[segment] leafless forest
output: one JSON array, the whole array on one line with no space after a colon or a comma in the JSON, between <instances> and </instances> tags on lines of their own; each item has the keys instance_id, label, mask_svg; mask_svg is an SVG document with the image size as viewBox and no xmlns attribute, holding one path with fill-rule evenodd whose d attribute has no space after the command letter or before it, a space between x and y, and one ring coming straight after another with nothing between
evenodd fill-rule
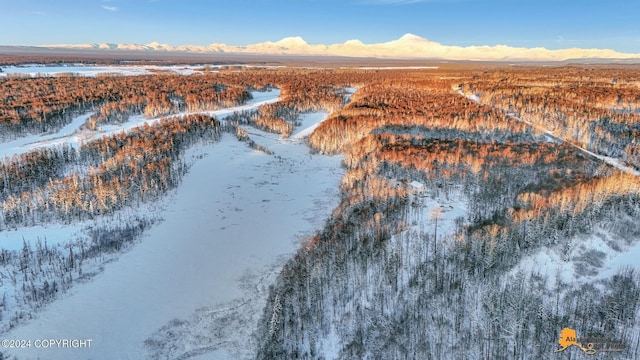
<instances>
[{"instance_id":1,"label":"leafless forest","mask_svg":"<svg viewBox=\"0 0 640 360\"><path fill-rule=\"evenodd\" d=\"M70 74L41 77L15 76L0 77L0 140L55 131L80 114L94 112L82 127L94 130L105 124L120 123L135 115L164 118L158 123L83 143L77 148L61 145L6 158L0 164L0 231L52 222L72 222L104 216L126 206L135 206L156 199L177 186L188 169L181 154L196 142L214 142L226 131L260 149L242 128L250 125L289 137L301 113L323 110L331 114L308 138L309 151L343 155L346 172L340 185L341 201L322 229L307 239L270 288L268 301L255 332L258 359L380 358L385 359L521 359L582 358L578 349L556 354L558 333L567 326L582 334L614 339L625 344L624 352L600 354L604 358L632 358L640 352L640 277L635 267L616 268L613 276L597 277L607 265L606 252L590 249L577 251L586 237L603 236L611 253L627 252L640 241L640 72L634 66L578 65L554 66L477 64L442 64L436 69L410 69L308 68L304 67L204 69L193 75L105 76L87 77ZM18 252L4 251L0 256L0 265L17 264L10 280L23 285L21 301L35 310L55 299L77 280L82 260L117 250L152 224L140 219L129 219L119 229L96 229L92 242L79 250L62 253L43 244ZM563 264L575 268L575 282L542 275L540 269L519 267L521 260L546 248L564 255ZM281 100L248 113L237 113L223 121L197 113L242 104L251 98L250 91L271 88L281 90ZM439 222L442 209L451 202L462 203L466 212L452 220ZM0 315L14 319L14 325L29 315L4 306L0 302ZM410 185L412 181L425 185L418 193ZM347 102L345 94L351 87L357 89Z\"/></svg>"}]
</instances>

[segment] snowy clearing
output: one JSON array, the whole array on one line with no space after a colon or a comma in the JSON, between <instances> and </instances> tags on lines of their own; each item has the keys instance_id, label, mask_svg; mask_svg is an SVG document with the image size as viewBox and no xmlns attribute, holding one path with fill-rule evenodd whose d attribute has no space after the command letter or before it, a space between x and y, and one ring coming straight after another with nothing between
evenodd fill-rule
<instances>
[{"instance_id":1,"label":"snowy clearing","mask_svg":"<svg viewBox=\"0 0 640 360\"><path fill-rule=\"evenodd\" d=\"M7 76L10 74L15 74L28 75L32 77L53 76L58 76L61 74L72 74L74 75L94 77L98 75L110 74L114 75L127 76L152 75L156 71L164 71L182 75L187 75L203 72L198 70L203 68L203 66L142 66L138 65L124 66L95 66L78 64L58 65L60 66L32 64L24 66L11 66L3 67L3 72L0 76Z\"/></svg>"},{"instance_id":2,"label":"snowy clearing","mask_svg":"<svg viewBox=\"0 0 640 360\"><path fill-rule=\"evenodd\" d=\"M301 121L302 123L300 127L294 130L294 131L289 138L295 140L299 140L311 135L311 134L329 114L326 112L317 112L315 113L310 113L301 115Z\"/></svg>"},{"instance_id":3,"label":"snowy clearing","mask_svg":"<svg viewBox=\"0 0 640 360\"><path fill-rule=\"evenodd\" d=\"M610 278L626 267L634 267L640 271L637 260L640 255L640 242L636 241L628 246L628 240L623 239L604 228L600 228L593 234L586 236L578 236L556 246L538 249L535 253L525 256L518 263L506 276L515 279L520 272L528 276L532 274L537 274L547 278L547 289L553 291L557 282L564 284L594 284L599 281Z\"/></svg>"},{"instance_id":4,"label":"snowy clearing","mask_svg":"<svg viewBox=\"0 0 640 360\"><path fill-rule=\"evenodd\" d=\"M281 68L285 66L276 66L236 64L231 64L217 65L213 64L193 65L168 65L164 66L158 65L107 65L103 66L76 64L51 65L37 64L26 64L22 66L10 66L2 67L3 72L0 72L0 77L5 77L13 75L12 74L25 76L36 77L58 76L69 74L76 76L81 76L94 77L100 75L129 76L152 75L161 72L171 73L181 75L203 74L203 70L210 72L216 72L223 68L243 67L244 68Z\"/></svg>"},{"instance_id":5,"label":"snowy clearing","mask_svg":"<svg viewBox=\"0 0 640 360\"><path fill-rule=\"evenodd\" d=\"M440 68L437 66L359 66L356 68L363 70L402 70L400 69L407 70L414 70L435 69L433 70ZM342 66L341 69L347 69L351 67Z\"/></svg>"}]
</instances>

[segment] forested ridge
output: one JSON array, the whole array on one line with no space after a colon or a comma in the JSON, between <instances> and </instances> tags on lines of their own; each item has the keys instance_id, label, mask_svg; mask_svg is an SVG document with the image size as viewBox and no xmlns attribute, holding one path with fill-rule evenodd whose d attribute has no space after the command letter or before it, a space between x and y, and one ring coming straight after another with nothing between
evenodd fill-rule
<instances>
[{"instance_id":1,"label":"forested ridge","mask_svg":"<svg viewBox=\"0 0 640 360\"><path fill-rule=\"evenodd\" d=\"M591 82L573 84L586 98L556 109L551 94L561 98L562 84L590 70L578 68L544 69L537 68L460 74L403 74L393 81L382 79L361 86L347 106L335 112L310 136L309 145L321 152L344 152L347 171L342 183L342 201L322 230L310 238L283 270L278 281L273 287L258 330L258 358L334 358L511 359L580 358L580 351L557 354L560 329L570 326L585 336L598 336L625 343L624 353L599 353L604 358L633 358L640 350L640 278L635 268L620 268L617 274L603 280L594 275L601 271L607 255L582 243L593 235L605 236L611 251L623 251L640 238L640 183L637 176L620 171L566 143L550 138L539 128L514 119L513 114L528 119L538 113L504 96L509 107L479 90L513 82L511 93L531 91L539 86L553 93L540 97L540 111L577 114L572 121L587 123L585 131L597 138L599 130L588 123L607 117L632 129L638 107L633 100L640 93L635 72L629 71L601 71L590 72ZM575 271L573 280L541 268L521 266L522 261L543 251L550 251ZM616 103L589 105L599 98L605 81L615 81L622 90ZM625 132L619 139L627 149L639 139ZM445 219L449 210L463 205L464 215ZM425 185L417 194L410 181ZM624 105L625 114L609 107ZM468 99L469 89L481 100Z\"/></svg>"},{"instance_id":2,"label":"forested ridge","mask_svg":"<svg viewBox=\"0 0 640 360\"><path fill-rule=\"evenodd\" d=\"M269 150L253 140L245 129L248 125L288 137L299 123L299 114L322 110L330 114L307 139L312 152L344 155L345 174L340 185L340 203L322 229L304 241L270 289L268 301L255 334L258 359L380 358L391 359L527 359L580 358L579 348L557 353L559 331L568 326L583 336L606 337L626 344L622 353L599 354L605 358L633 358L640 350L640 278L635 267L621 267L602 277L612 256L636 247L640 237L640 180L632 173L622 171L585 152L580 147L638 168L640 77L634 68L573 66L556 67L456 66L424 70L303 69L293 68L231 70L192 75L0 78L0 125L4 140L56 131L80 113L93 112L81 131L99 131L101 126L125 122L134 115L159 121L79 144L77 148L64 145L41 148L2 160L0 172L1 231L58 222L69 223L106 217L153 202L178 184L189 168L183 153L198 142L214 142L226 132L268 154ZM66 251L26 243L22 252L2 252L0 262L18 268L11 280L24 290L17 301L39 308L81 277L82 260L106 251L118 251L154 222L142 217L130 220L120 228L91 230L91 243ZM218 120L209 111L246 103L254 90L280 89L280 100ZM571 275L526 265L542 254L558 257L556 267ZM11 318L10 328L28 314L17 313L2 301L0 311Z\"/></svg>"}]
</instances>

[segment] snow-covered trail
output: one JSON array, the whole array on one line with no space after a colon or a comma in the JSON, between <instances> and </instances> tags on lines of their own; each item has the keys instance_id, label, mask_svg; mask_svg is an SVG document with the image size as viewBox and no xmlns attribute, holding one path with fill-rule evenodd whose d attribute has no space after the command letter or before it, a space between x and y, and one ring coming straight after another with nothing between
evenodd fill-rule
<instances>
[{"instance_id":1,"label":"snow-covered trail","mask_svg":"<svg viewBox=\"0 0 640 360\"><path fill-rule=\"evenodd\" d=\"M526 124L545 134L554 140L560 143L566 143L581 151L587 155L602 161L628 174L640 177L640 171L634 169L634 168L624 165L620 159L610 157L597 154L582 147L568 140L556 135L549 130L516 116L512 114L507 114L508 117L515 120ZM477 95L467 95L461 90L457 90L459 94L481 105L487 105L480 102L480 101Z\"/></svg>"},{"instance_id":2,"label":"snow-covered trail","mask_svg":"<svg viewBox=\"0 0 640 360\"><path fill-rule=\"evenodd\" d=\"M142 126L146 123L150 125L165 117L188 115L193 113L182 112L161 117L148 119L141 115L131 116L125 123L114 125L104 125L95 131L85 130L80 130L81 127L93 113L84 114L73 119L71 123L65 126L55 133L44 135L35 135L23 137L4 143L0 143L0 160L5 157L9 157L26 153L35 149L50 147L57 145L68 144L76 149L81 142L85 142ZM269 91L255 91L251 92L253 98L242 105L213 111L197 112L221 118L235 112L248 111L256 109L260 106L266 104L274 103L280 100L280 89L273 89Z\"/></svg>"},{"instance_id":3,"label":"snow-covered trail","mask_svg":"<svg viewBox=\"0 0 640 360\"><path fill-rule=\"evenodd\" d=\"M93 113L91 112L76 117L68 124L55 133L43 135L32 135L18 138L4 143L0 142L0 161L4 158L29 152L35 149L54 145L55 144L60 144L66 140L72 139L72 137Z\"/></svg>"},{"instance_id":4,"label":"snow-covered trail","mask_svg":"<svg viewBox=\"0 0 640 360\"><path fill-rule=\"evenodd\" d=\"M192 149L188 156L205 157L195 162L180 186L168 201L170 205L164 216L165 220L145 233L141 242L87 283L74 286L67 295L53 303L28 324L9 333L4 338L20 339L92 339L91 349L23 349L9 351L21 359L144 359L149 356L143 342L154 332L174 319L187 319L196 309L235 299L243 295L237 280L249 270L263 269L284 254L291 254L296 250L299 237L320 227L338 201L337 190L342 173L340 157L311 155L303 141L285 141L274 135L251 129L250 137L276 154L271 156L255 151L226 133L218 144ZM309 114L304 116L302 128L308 128L323 118Z\"/></svg>"}]
</instances>

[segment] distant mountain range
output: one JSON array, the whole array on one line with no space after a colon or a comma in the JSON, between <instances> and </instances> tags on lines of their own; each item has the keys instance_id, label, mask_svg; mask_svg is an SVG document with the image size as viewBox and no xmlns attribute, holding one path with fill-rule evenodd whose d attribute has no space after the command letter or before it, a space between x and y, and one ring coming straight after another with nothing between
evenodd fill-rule
<instances>
[{"instance_id":1,"label":"distant mountain range","mask_svg":"<svg viewBox=\"0 0 640 360\"><path fill-rule=\"evenodd\" d=\"M361 57L391 59L475 60L494 61L563 61L573 59L613 59L628 60L635 59L640 60L640 54L623 53L608 49L587 49L573 48L552 50L540 47L532 48L513 47L504 45L488 46L448 46L411 34L406 34L399 39L382 43L366 44L358 40L349 40L341 44L324 45L320 44L310 44L300 37L288 37L276 42L266 42L243 46L238 46L216 43L206 46L183 45L177 46L162 44L155 42L145 45L133 44L67 44L45 45L41 47L54 48L117 51L150 51L227 54L289 55L308 56L330 56Z\"/></svg>"}]
</instances>

